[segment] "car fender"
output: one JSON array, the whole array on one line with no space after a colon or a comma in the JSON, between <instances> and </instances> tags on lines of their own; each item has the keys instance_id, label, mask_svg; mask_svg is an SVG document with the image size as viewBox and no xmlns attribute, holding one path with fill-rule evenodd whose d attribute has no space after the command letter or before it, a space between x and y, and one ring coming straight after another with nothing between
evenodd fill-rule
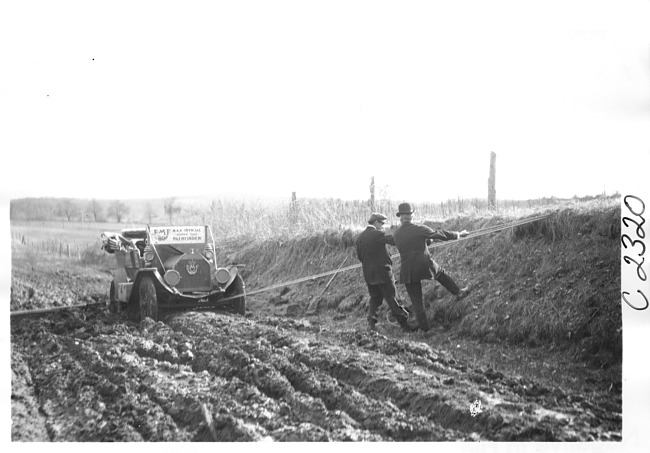
<instances>
[{"instance_id":1,"label":"car fender","mask_svg":"<svg viewBox=\"0 0 650 453\"><path fill-rule=\"evenodd\" d=\"M224 290L225 290L230 287L230 286L233 282L239 273L239 271L237 266L226 266L230 274L230 278L228 282L223 286Z\"/></svg>"}]
</instances>

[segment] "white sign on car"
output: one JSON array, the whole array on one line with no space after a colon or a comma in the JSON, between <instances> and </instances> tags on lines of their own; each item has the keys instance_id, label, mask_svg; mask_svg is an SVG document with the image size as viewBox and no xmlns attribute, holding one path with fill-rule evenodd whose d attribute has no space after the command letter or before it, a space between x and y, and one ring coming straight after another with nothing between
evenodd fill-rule
<instances>
[{"instance_id":1,"label":"white sign on car","mask_svg":"<svg viewBox=\"0 0 650 453\"><path fill-rule=\"evenodd\" d=\"M201 243L205 243L205 226L176 226L174 227L150 227L150 233L151 243L155 245L171 245L178 244Z\"/></svg>"}]
</instances>

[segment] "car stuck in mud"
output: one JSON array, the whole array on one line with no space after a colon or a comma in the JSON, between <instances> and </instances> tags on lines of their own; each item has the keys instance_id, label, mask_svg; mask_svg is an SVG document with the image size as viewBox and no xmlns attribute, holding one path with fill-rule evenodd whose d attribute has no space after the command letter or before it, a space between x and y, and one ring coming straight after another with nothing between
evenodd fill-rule
<instances>
[{"instance_id":1,"label":"car stuck in mud","mask_svg":"<svg viewBox=\"0 0 650 453\"><path fill-rule=\"evenodd\" d=\"M103 232L101 236L104 250L115 256L117 264L110 287L109 308L115 313L126 312L130 319L137 321L147 318L157 320L159 310L198 310L224 308L242 315L246 313L245 284L236 264L223 267L216 265L215 243L210 227L206 226L172 226L123 229L120 233Z\"/></svg>"}]
</instances>

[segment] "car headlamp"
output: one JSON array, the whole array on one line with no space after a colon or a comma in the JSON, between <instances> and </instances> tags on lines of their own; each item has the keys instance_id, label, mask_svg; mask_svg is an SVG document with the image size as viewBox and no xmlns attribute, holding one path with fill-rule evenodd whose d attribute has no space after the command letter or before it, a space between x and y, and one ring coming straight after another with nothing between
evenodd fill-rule
<instances>
[{"instance_id":1,"label":"car headlamp","mask_svg":"<svg viewBox=\"0 0 650 453\"><path fill-rule=\"evenodd\" d=\"M207 244L204 250L204 255L206 259L211 260L214 258L214 248L212 244Z\"/></svg>"},{"instance_id":2,"label":"car headlamp","mask_svg":"<svg viewBox=\"0 0 650 453\"><path fill-rule=\"evenodd\" d=\"M222 285L226 284L230 279L231 275L228 269L222 268L220 268L216 270L215 277L218 283Z\"/></svg>"},{"instance_id":3,"label":"car headlamp","mask_svg":"<svg viewBox=\"0 0 650 453\"><path fill-rule=\"evenodd\" d=\"M178 285L178 282L179 284L181 278L179 272L175 270L169 270L165 273L164 278L165 282L172 287Z\"/></svg>"},{"instance_id":4,"label":"car headlamp","mask_svg":"<svg viewBox=\"0 0 650 453\"><path fill-rule=\"evenodd\" d=\"M145 262L149 262L153 261L154 257L154 254L152 249L150 246L146 246L144 250L143 256L145 261Z\"/></svg>"}]
</instances>

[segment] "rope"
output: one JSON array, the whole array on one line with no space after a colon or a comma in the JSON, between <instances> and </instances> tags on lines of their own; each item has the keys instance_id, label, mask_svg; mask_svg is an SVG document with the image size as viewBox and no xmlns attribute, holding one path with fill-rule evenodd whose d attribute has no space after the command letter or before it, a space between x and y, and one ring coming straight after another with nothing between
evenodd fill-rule
<instances>
[{"instance_id":1,"label":"rope","mask_svg":"<svg viewBox=\"0 0 650 453\"><path fill-rule=\"evenodd\" d=\"M526 224L531 223L548 218L552 214L544 214L527 219L515 221L504 225L502 224L484 228L471 232L468 236L451 241L447 241L436 243L427 247L430 249L440 247L483 236ZM219 301L224 302L236 299L243 296L250 296L280 288L297 284L337 274L337 273L349 271L363 267L361 262L347 267L341 267L335 270L325 272L282 283L272 285L267 287L222 299ZM44 309L10 312L11 316L44 313L60 310L92 306L103 304L101 303L87 304ZM392 259L400 257L399 253L391 255Z\"/></svg>"},{"instance_id":2,"label":"rope","mask_svg":"<svg viewBox=\"0 0 650 453\"><path fill-rule=\"evenodd\" d=\"M84 308L101 305L105 306L106 304L102 302L94 302L96 303L82 304L75 305L56 307L52 307L40 309L25 310L17 311L11 311L9 316L14 316L33 315L46 313L77 308Z\"/></svg>"}]
</instances>

